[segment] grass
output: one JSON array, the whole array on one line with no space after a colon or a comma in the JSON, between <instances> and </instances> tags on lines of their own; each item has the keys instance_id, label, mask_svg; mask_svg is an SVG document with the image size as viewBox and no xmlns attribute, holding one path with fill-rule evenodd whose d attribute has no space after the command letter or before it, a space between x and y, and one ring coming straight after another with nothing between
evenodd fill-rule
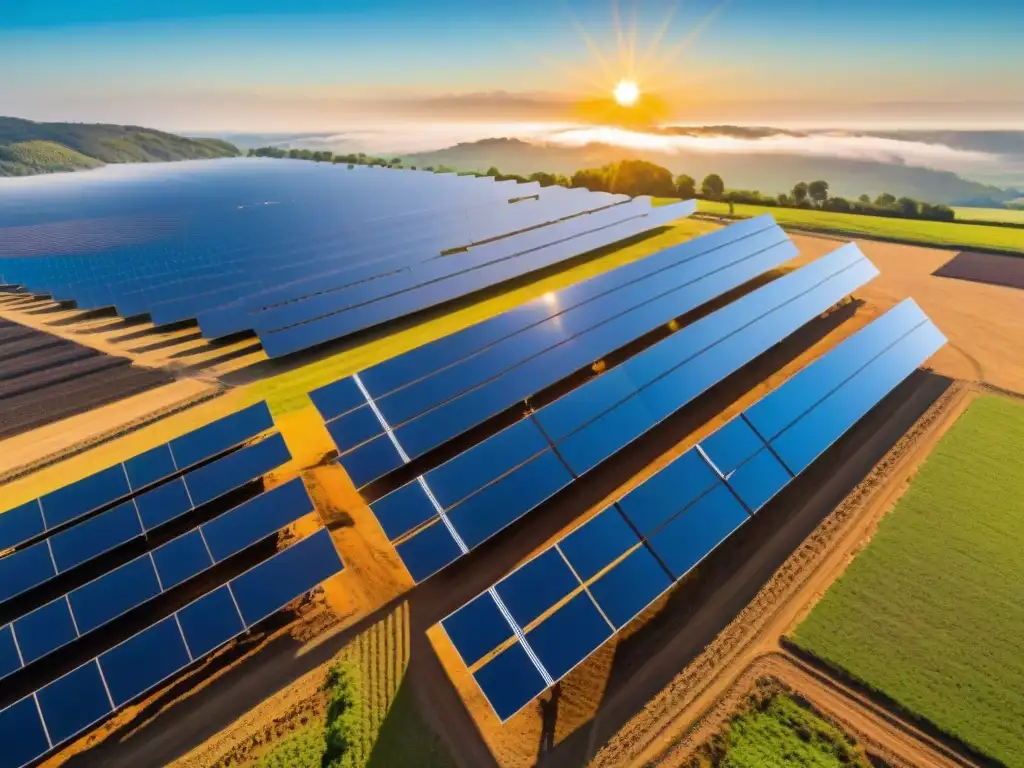
<instances>
[{"instance_id":1,"label":"grass","mask_svg":"<svg viewBox=\"0 0 1024 768\"><path fill-rule=\"evenodd\" d=\"M875 537L794 633L794 642L981 752L1009 766L1024 766L1024 604L1021 599L1024 567L1024 405L992 396L975 400L932 453L895 509L884 519Z\"/></svg>"},{"instance_id":2,"label":"grass","mask_svg":"<svg viewBox=\"0 0 1024 768\"><path fill-rule=\"evenodd\" d=\"M247 387L246 396L252 400L266 399L274 415L282 415L310 406L308 392L411 349L518 306L531 300L712 230L713 226L707 223L693 220L684 220L660 235L631 244L603 249L597 257L527 284L491 296L420 324L298 368L257 382Z\"/></svg>"},{"instance_id":3,"label":"grass","mask_svg":"<svg viewBox=\"0 0 1024 768\"><path fill-rule=\"evenodd\" d=\"M1024 210L968 207L958 207L954 209L958 219L977 221L983 221L1006 222L1024 225Z\"/></svg>"},{"instance_id":4,"label":"grass","mask_svg":"<svg viewBox=\"0 0 1024 768\"><path fill-rule=\"evenodd\" d=\"M344 756L330 764L353 768L455 768L444 744L425 720L405 679L409 656L408 607L403 605L356 637L335 659L335 669L344 671L348 701L345 707L335 706L335 723L342 719L341 740L345 743ZM320 768L326 748L325 735L326 722L322 721L295 732L274 746L255 763L256 768ZM327 685L328 696L338 700L339 685Z\"/></svg>"},{"instance_id":5,"label":"grass","mask_svg":"<svg viewBox=\"0 0 1024 768\"><path fill-rule=\"evenodd\" d=\"M786 694L779 693L753 704L748 710L736 716L723 736L715 739L710 746L704 748L700 763L716 768L791 768L798 765L807 768L871 768L871 764L852 739L835 726L821 718Z\"/></svg>"},{"instance_id":6,"label":"grass","mask_svg":"<svg viewBox=\"0 0 1024 768\"><path fill-rule=\"evenodd\" d=\"M744 218L771 213L780 225L851 235L859 235L926 245L986 249L1024 253L1024 229L1010 228L951 222L940 222L838 213L817 210L770 207L736 204L735 215ZM729 213L728 204L709 201L699 201L699 212L721 215Z\"/></svg>"}]
</instances>

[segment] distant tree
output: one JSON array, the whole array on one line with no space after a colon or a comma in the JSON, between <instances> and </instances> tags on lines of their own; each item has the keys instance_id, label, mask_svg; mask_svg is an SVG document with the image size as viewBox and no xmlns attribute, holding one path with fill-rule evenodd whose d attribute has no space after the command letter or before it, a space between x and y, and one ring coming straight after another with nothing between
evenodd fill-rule
<instances>
[{"instance_id":1,"label":"distant tree","mask_svg":"<svg viewBox=\"0 0 1024 768\"><path fill-rule=\"evenodd\" d=\"M391 164L394 166L400 166L402 163L402 158L398 157L391 159Z\"/></svg>"},{"instance_id":2,"label":"distant tree","mask_svg":"<svg viewBox=\"0 0 1024 768\"><path fill-rule=\"evenodd\" d=\"M702 182L701 187L702 194L706 197L712 200L720 200L725 190L725 184L721 177L717 174L708 174Z\"/></svg>"},{"instance_id":3,"label":"distant tree","mask_svg":"<svg viewBox=\"0 0 1024 768\"><path fill-rule=\"evenodd\" d=\"M423 169L427 172L434 172L434 170L435 170L433 166L427 166Z\"/></svg>"},{"instance_id":4,"label":"distant tree","mask_svg":"<svg viewBox=\"0 0 1024 768\"><path fill-rule=\"evenodd\" d=\"M417 170L417 166L410 166L410 170L416 171Z\"/></svg>"},{"instance_id":5,"label":"distant tree","mask_svg":"<svg viewBox=\"0 0 1024 768\"><path fill-rule=\"evenodd\" d=\"M641 195L649 195L663 197L670 197L675 195L675 185L670 172L661 166L642 160L624 160L609 168L609 191L615 194L624 194L633 197Z\"/></svg>"},{"instance_id":6,"label":"distant tree","mask_svg":"<svg viewBox=\"0 0 1024 768\"><path fill-rule=\"evenodd\" d=\"M819 207L823 207L829 196L829 186L827 182L823 180L812 181L808 186L808 195L813 202L817 203Z\"/></svg>"},{"instance_id":7,"label":"distant tree","mask_svg":"<svg viewBox=\"0 0 1024 768\"><path fill-rule=\"evenodd\" d=\"M829 210L844 213L848 213L852 211L852 205L848 200L842 197L833 197L825 201L824 205Z\"/></svg>"},{"instance_id":8,"label":"distant tree","mask_svg":"<svg viewBox=\"0 0 1024 768\"><path fill-rule=\"evenodd\" d=\"M871 203L871 200L868 194L861 194L858 198L859 202L867 205Z\"/></svg>"},{"instance_id":9,"label":"distant tree","mask_svg":"<svg viewBox=\"0 0 1024 768\"><path fill-rule=\"evenodd\" d=\"M497 178L502 175L500 171L497 167L491 166L484 174L484 176Z\"/></svg>"},{"instance_id":10,"label":"distant tree","mask_svg":"<svg viewBox=\"0 0 1024 768\"><path fill-rule=\"evenodd\" d=\"M535 172L528 177L528 181L534 181L540 184L541 187L548 187L556 185L556 177L553 173Z\"/></svg>"},{"instance_id":11,"label":"distant tree","mask_svg":"<svg viewBox=\"0 0 1024 768\"><path fill-rule=\"evenodd\" d=\"M674 182L676 195L680 198L686 200L692 199L696 197L696 181L690 176L685 174L681 174L676 177Z\"/></svg>"},{"instance_id":12,"label":"distant tree","mask_svg":"<svg viewBox=\"0 0 1024 768\"><path fill-rule=\"evenodd\" d=\"M921 202L919 214L921 218L938 221L955 221L955 213L953 209L944 205L935 205Z\"/></svg>"},{"instance_id":13,"label":"distant tree","mask_svg":"<svg viewBox=\"0 0 1024 768\"><path fill-rule=\"evenodd\" d=\"M555 185L567 188L571 186L571 180L567 176L560 174L555 174Z\"/></svg>"},{"instance_id":14,"label":"distant tree","mask_svg":"<svg viewBox=\"0 0 1024 768\"><path fill-rule=\"evenodd\" d=\"M902 215L908 217L917 217L919 214L919 205L917 201L908 197L901 197L896 201L896 205Z\"/></svg>"},{"instance_id":15,"label":"distant tree","mask_svg":"<svg viewBox=\"0 0 1024 768\"><path fill-rule=\"evenodd\" d=\"M571 178L571 186L574 188L585 188L594 192L603 191L608 192L608 181L604 173L601 169L584 169L573 174Z\"/></svg>"},{"instance_id":16,"label":"distant tree","mask_svg":"<svg viewBox=\"0 0 1024 768\"><path fill-rule=\"evenodd\" d=\"M298 159L300 156L300 151L297 149L291 149L288 153L288 157L292 159Z\"/></svg>"},{"instance_id":17,"label":"distant tree","mask_svg":"<svg viewBox=\"0 0 1024 768\"><path fill-rule=\"evenodd\" d=\"M797 207L801 206L807 201L809 192L808 185L804 182L800 182L793 186L792 193L793 199Z\"/></svg>"},{"instance_id":18,"label":"distant tree","mask_svg":"<svg viewBox=\"0 0 1024 768\"><path fill-rule=\"evenodd\" d=\"M890 207L896 204L897 201L894 195L887 192L878 195L875 200L875 205L883 207Z\"/></svg>"},{"instance_id":19,"label":"distant tree","mask_svg":"<svg viewBox=\"0 0 1024 768\"><path fill-rule=\"evenodd\" d=\"M779 206L784 207L789 207L794 205L794 201L792 197L786 193L780 193L777 197L777 201Z\"/></svg>"}]
</instances>

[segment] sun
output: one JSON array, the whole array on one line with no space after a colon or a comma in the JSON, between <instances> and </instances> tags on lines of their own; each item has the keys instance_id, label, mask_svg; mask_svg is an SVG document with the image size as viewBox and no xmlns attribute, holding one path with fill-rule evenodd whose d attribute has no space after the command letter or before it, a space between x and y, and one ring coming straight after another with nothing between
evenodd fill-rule
<instances>
[{"instance_id":1,"label":"sun","mask_svg":"<svg viewBox=\"0 0 1024 768\"><path fill-rule=\"evenodd\" d=\"M616 102L623 107L629 107L634 105L638 101L640 94L639 88L635 82L630 80L621 80L614 88L613 95Z\"/></svg>"}]
</instances>

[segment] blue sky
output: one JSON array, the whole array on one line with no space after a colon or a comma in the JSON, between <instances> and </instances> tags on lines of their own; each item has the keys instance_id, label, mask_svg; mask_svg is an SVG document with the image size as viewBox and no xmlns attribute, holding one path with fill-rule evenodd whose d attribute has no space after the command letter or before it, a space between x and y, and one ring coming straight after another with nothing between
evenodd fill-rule
<instances>
[{"instance_id":1,"label":"blue sky","mask_svg":"<svg viewBox=\"0 0 1024 768\"><path fill-rule=\"evenodd\" d=\"M556 116L549 100L589 98L604 93L630 67L619 51L612 4L604 0L418 0L291 0L178 0L174 2L111 0L0 1L0 111L37 119L70 119L144 123L171 129L325 130L351 120L390 112L476 120L491 110L498 119L537 119ZM1024 100L1016 74L1024 69L1024 2L1020 0L858 0L836 3L819 0L683 0L658 44L662 62L642 74L672 102L675 118L696 120L797 122L835 113L908 119L954 120L962 114L1024 116ZM675 2L619 0L620 26L636 26L640 53L648 50ZM481 100L478 93L509 93L505 107L493 95ZM593 40L589 48L580 28Z\"/></svg>"}]
</instances>

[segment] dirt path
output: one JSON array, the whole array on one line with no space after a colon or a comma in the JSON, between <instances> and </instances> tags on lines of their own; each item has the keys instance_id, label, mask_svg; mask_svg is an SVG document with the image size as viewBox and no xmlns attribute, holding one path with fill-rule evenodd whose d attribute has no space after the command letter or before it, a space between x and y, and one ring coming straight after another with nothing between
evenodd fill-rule
<instances>
[{"instance_id":1,"label":"dirt path","mask_svg":"<svg viewBox=\"0 0 1024 768\"><path fill-rule=\"evenodd\" d=\"M973 764L922 732L893 717L869 700L823 676L793 657L783 653L773 652L759 657L744 671L683 739L660 756L656 764L660 768L680 768L689 764L696 750L724 728L761 678L772 678L782 683L786 688L809 702L815 710L839 726L871 753L895 768L916 768L920 766L939 768L963 768Z\"/></svg>"},{"instance_id":2,"label":"dirt path","mask_svg":"<svg viewBox=\"0 0 1024 768\"><path fill-rule=\"evenodd\" d=\"M946 430L966 408L975 390L956 383L921 417L910 431L892 448L874 470L818 528L763 588L754 601L695 659L594 755L593 768L654 764L683 740L690 730L761 656L779 650L779 639L805 615L873 533L881 519L904 491L915 471ZM922 754L920 765L931 765Z\"/></svg>"}]
</instances>

